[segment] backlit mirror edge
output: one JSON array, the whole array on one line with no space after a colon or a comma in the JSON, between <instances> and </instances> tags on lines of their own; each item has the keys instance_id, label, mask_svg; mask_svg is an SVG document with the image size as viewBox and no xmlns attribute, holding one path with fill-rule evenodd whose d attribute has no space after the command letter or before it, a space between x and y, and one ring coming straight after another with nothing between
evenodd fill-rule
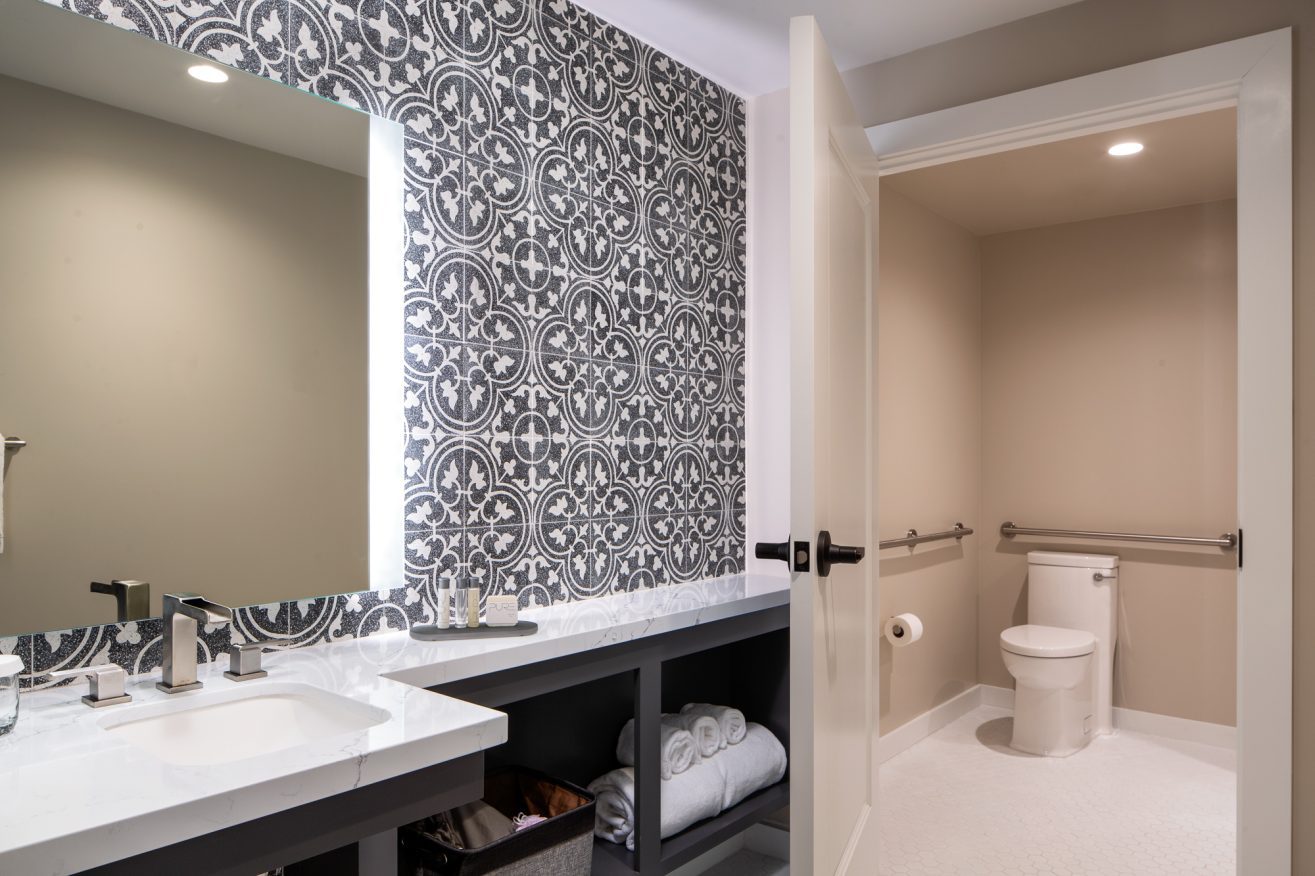
<instances>
[{"instance_id":1,"label":"backlit mirror edge","mask_svg":"<svg viewBox=\"0 0 1315 876\"><path fill-rule=\"evenodd\" d=\"M398 324L398 314L403 312L404 297L402 287L406 231L401 205L405 202L404 161L404 134L402 125L371 114L369 121L368 226L368 460L369 590L385 590L404 586L404 535L401 517L404 506L404 447L400 400L404 379L404 340Z\"/></svg>"}]
</instances>

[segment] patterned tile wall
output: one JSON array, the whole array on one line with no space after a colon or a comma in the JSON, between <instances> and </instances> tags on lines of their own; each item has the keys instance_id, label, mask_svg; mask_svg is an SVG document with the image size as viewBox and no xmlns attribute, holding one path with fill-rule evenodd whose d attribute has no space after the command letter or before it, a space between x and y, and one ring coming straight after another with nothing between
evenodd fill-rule
<instances>
[{"instance_id":1,"label":"patterned tile wall","mask_svg":"<svg viewBox=\"0 0 1315 876\"><path fill-rule=\"evenodd\" d=\"M438 62L431 101L406 105L408 204L412 244L407 256L406 353L407 568L413 584L457 568L479 580L483 589L516 590L524 601L547 603L740 570L743 546L744 152L742 104L729 94L576 7L558 1L529 5L472 1L436 30L442 52L459 60Z\"/></svg>"},{"instance_id":2,"label":"patterned tile wall","mask_svg":"<svg viewBox=\"0 0 1315 876\"><path fill-rule=\"evenodd\" d=\"M231 622L205 624L198 628L197 659L202 663L225 659L229 645L261 640L293 647L333 642L381 633L406 631L412 623L433 623L434 607L422 588L404 587L386 591L367 591L237 608ZM161 668L163 622L159 617L142 620L0 638L0 654L16 654L23 658L26 670L19 680L22 688L39 688L79 683L72 679L53 684L44 676L51 671L112 662L120 665L133 675L152 672Z\"/></svg>"},{"instance_id":3,"label":"patterned tile wall","mask_svg":"<svg viewBox=\"0 0 1315 876\"><path fill-rule=\"evenodd\" d=\"M57 5L401 123L405 132L406 302L399 320L406 339L399 439L405 442L406 585L390 592L351 594L241 610L234 624L202 635L201 659L220 653L230 638L283 638L308 643L390 629L432 617L433 587L440 576L468 576L489 592L517 592L524 607L742 571L744 563L745 123L742 100L581 8L558 0L64 0ZM142 672L158 666L158 620L0 639L0 650L24 652L35 671L114 659Z\"/></svg>"}]
</instances>

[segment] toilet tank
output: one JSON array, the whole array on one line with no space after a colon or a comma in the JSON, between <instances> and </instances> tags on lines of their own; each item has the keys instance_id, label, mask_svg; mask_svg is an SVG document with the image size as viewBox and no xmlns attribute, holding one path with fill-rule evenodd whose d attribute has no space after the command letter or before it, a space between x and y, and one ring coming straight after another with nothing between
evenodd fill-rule
<instances>
[{"instance_id":1,"label":"toilet tank","mask_svg":"<svg viewBox=\"0 0 1315 876\"><path fill-rule=\"evenodd\" d=\"M1111 733L1113 725L1112 707L1113 665L1117 634L1118 574L1119 558L1113 555L1081 554L1035 551L1028 553L1028 623L1087 631L1097 638L1094 678L1095 730L1099 733Z\"/></svg>"},{"instance_id":2,"label":"toilet tank","mask_svg":"<svg viewBox=\"0 0 1315 876\"><path fill-rule=\"evenodd\" d=\"M1111 555L1065 553L1034 551L1028 553L1028 623L1089 631L1112 649L1116 628L1117 585L1119 557Z\"/></svg>"}]
</instances>

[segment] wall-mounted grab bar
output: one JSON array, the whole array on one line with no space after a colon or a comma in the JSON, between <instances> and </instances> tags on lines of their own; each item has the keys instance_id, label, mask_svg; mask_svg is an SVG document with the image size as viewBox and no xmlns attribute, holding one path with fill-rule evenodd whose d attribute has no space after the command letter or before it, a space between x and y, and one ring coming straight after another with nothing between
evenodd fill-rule
<instances>
[{"instance_id":1,"label":"wall-mounted grab bar","mask_svg":"<svg viewBox=\"0 0 1315 876\"><path fill-rule=\"evenodd\" d=\"M1003 536L1025 535L1069 538L1078 539L1092 539L1179 544L1202 546L1212 546L1233 550L1238 544L1238 535L1229 531L1217 537L1198 537L1108 532L1033 528L1016 526L1012 521L1007 521L1000 526L1000 531Z\"/></svg>"},{"instance_id":2,"label":"wall-mounted grab bar","mask_svg":"<svg viewBox=\"0 0 1315 876\"><path fill-rule=\"evenodd\" d=\"M4 450L16 450L27 446L27 442L20 438L6 438L4 441Z\"/></svg>"},{"instance_id":3,"label":"wall-mounted grab bar","mask_svg":"<svg viewBox=\"0 0 1315 876\"><path fill-rule=\"evenodd\" d=\"M909 529L905 537L879 541L879 549L903 546L911 546L927 542L949 539L961 540L964 536L973 534L974 530L959 523L955 523L953 529L921 535L914 529Z\"/></svg>"}]
</instances>

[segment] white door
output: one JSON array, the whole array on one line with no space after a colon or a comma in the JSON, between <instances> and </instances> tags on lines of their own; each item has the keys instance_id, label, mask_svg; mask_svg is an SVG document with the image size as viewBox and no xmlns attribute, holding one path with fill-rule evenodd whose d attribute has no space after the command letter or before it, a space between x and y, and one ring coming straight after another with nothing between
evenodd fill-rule
<instances>
[{"instance_id":1,"label":"white door","mask_svg":"<svg viewBox=\"0 0 1315 876\"><path fill-rule=\"evenodd\" d=\"M801 16L790 23L790 266L792 306L791 559L791 871L795 874L874 876L877 872L878 641L876 531L873 479L875 456L872 401L875 325L874 283L877 219L876 160L814 18ZM871 557L828 545L825 533L838 544L871 547ZM801 564L800 542L807 542L808 565Z\"/></svg>"}]
</instances>

